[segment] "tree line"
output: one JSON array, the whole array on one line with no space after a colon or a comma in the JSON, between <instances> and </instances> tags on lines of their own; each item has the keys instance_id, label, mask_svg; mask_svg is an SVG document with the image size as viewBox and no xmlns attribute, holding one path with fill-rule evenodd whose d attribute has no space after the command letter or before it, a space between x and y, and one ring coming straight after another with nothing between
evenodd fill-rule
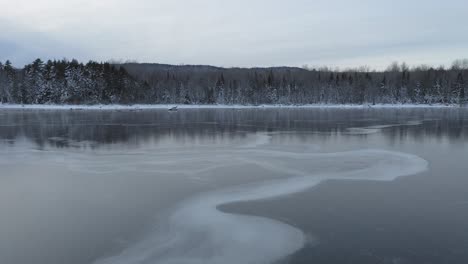
<instances>
[{"instance_id":1,"label":"tree line","mask_svg":"<svg viewBox=\"0 0 468 264\"><path fill-rule=\"evenodd\" d=\"M286 67L262 68L224 68L208 66L125 63L124 64L89 62L84 64L74 60L50 60L44 63L40 58L20 69L14 68L11 62L0 63L0 103L36 104L134 104L138 103L151 104L243 104L247 105L270 104L300 105L307 104L465 104L468 75L468 60L456 60L450 68L422 66L410 68L404 63L394 63L383 71L373 71L366 68L353 69L341 71L324 68L317 69Z\"/></svg>"},{"instance_id":2,"label":"tree line","mask_svg":"<svg viewBox=\"0 0 468 264\"><path fill-rule=\"evenodd\" d=\"M144 97L143 87L141 83L126 72L124 68L115 66L108 63L99 63L90 61L86 64L82 64L75 60L57 60L44 62L37 58L33 63L27 65L21 69L15 69L10 61L6 61L3 65L0 61L0 102L5 103L36 104L95 104L102 103L106 104L115 103L129 103L141 101Z\"/></svg>"}]
</instances>

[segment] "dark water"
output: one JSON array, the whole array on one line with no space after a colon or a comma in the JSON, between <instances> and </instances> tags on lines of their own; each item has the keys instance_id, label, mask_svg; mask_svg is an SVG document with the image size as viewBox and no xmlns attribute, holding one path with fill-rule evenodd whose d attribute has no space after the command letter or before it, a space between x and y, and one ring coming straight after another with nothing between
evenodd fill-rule
<instances>
[{"instance_id":1,"label":"dark water","mask_svg":"<svg viewBox=\"0 0 468 264\"><path fill-rule=\"evenodd\" d=\"M0 111L0 263L10 264L155 263L218 263L264 263L275 245L285 249L297 242L296 236L288 237L297 229L307 238L299 251L277 261L292 263L468 263L468 110L455 108L407 109L330 109L317 109L183 110L173 113L161 110L141 111ZM251 183L259 185L272 179L281 180L300 175L314 177L323 173L329 175L299 192L275 191L282 194L257 201L243 202L228 196L229 204L220 206L221 211L241 215L254 215L276 220L262 226L272 226L270 234L246 231L243 243L237 243L234 231L250 230L253 218L223 218L190 201L205 193L215 193L209 198L222 201L227 194L217 191ZM404 170L413 164L414 157L427 161L428 169L392 180L393 171ZM342 179L347 170L361 170L364 177ZM249 240L262 239L264 246L241 248L240 244L249 245ZM175 210L182 201L188 201L188 210ZM169 244L161 234L179 237ZM253 196L275 192L268 189L254 192ZM178 262L177 258L189 251L187 259ZM222 226L232 220L232 230ZM272 244L284 237L284 243ZM208 198L199 198L204 204Z\"/></svg>"}]
</instances>

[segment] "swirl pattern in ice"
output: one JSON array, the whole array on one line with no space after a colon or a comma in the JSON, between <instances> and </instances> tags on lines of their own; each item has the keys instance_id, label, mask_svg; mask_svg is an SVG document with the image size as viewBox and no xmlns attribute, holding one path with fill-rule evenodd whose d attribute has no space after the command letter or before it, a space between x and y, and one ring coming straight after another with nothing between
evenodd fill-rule
<instances>
[{"instance_id":1,"label":"swirl pattern in ice","mask_svg":"<svg viewBox=\"0 0 468 264\"><path fill-rule=\"evenodd\" d=\"M269 180L257 181L251 184L204 193L183 202L169 213L165 227L158 227L144 239L115 256L99 260L96 264L203 264L273 263L299 250L307 240L302 231L290 225L275 220L262 217L232 214L220 211L217 206L229 203L265 199L300 192L329 179L366 180L390 181L398 177L414 174L424 171L427 167L427 161L414 155L381 150L362 150L334 153L301 152L283 151L269 147L263 134L259 139L258 144L253 144L221 150L201 152L195 156L182 152L178 154L174 152L164 160L164 155L160 156L157 166L158 171L179 170L177 164L188 163L192 169L182 171L192 177L202 178L206 175L225 166L231 170L247 165L254 165L273 174L281 174L285 176Z\"/></svg>"}]
</instances>

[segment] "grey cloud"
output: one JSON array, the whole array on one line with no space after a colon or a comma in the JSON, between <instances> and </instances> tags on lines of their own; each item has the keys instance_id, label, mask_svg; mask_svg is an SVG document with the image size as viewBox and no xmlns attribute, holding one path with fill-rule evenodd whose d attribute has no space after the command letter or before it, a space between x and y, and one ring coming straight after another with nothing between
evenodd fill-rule
<instances>
[{"instance_id":1,"label":"grey cloud","mask_svg":"<svg viewBox=\"0 0 468 264\"><path fill-rule=\"evenodd\" d=\"M164 63L213 64L221 66L261 66L284 65L299 66L303 64L335 64L347 61L357 64L384 64L383 60L406 57L416 62L424 60L435 64L446 63L456 56L462 57L468 53L468 35L464 33L463 25L468 24L468 16L464 15L468 7L468 2L460 0L447 0L443 2L432 0L415 0L410 2L401 0L364 0L360 1L338 0L317 0L313 1L299 0L284 1L276 0L224 0L135 0L103 0L97 3L90 0L74 1L66 5L57 5L57 0L42 1L42 5L58 6L53 13L48 14L47 8L41 7L41 14L36 16L34 6L28 12L9 15L9 20L14 26L27 25L28 29L3 38L4 43L9 43L0 55L15 57L23 61L32 56L51 57L75 57L79 59L106 60L112 58Z\"/></svg>"}]
</instances>

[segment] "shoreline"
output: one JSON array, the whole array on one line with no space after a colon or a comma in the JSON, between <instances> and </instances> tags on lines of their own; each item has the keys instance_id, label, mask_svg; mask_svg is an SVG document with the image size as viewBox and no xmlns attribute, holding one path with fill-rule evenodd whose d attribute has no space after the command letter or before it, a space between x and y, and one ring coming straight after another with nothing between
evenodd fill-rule
<instances>
[{"instance_id":1,"label":"shoreline","mask_svg":"<svg viewBox=\"0 0 468 264\"><path fill-rule=\"evenodd\" d=\"M161 104L146 104L124 105L117 104L105 105L64 105L42 104L20 105L22 104L0 104L0 110L4 109L7 110L66 110L167 110L176 106L179 109L281 109L298 109L321 108L353 109L380 108L466 108L466 106L462 106L455 104L445 105L447 104L378 104L374 105L336 104L319 104L297 105L195 105Z\"/></svg>"}]
</instances>

